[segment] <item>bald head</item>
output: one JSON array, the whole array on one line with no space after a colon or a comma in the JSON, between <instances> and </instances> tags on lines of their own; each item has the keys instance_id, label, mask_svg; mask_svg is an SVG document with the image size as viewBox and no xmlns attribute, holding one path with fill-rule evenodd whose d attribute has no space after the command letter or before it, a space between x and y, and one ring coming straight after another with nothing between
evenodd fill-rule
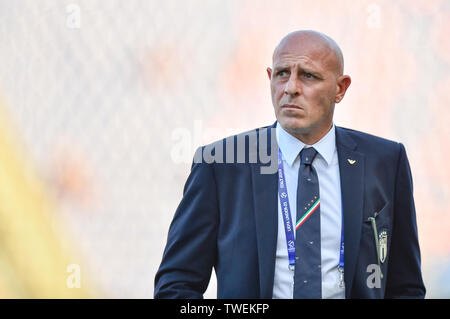
<instances>
[{"instance_id":1,"label":"bald head","mask_svg":"<svg viewBox=\"0 0 450 319\"><path fill-rule=\"evenodd\" d=\"M288 47L308 48L317 52L323 59L327 59L327 63L331 69L335 71L337 75L343 75L344 61L342 51L334 40L325 34L316 31L308 30L301 30L299 31L295 31L288 34L282 39L275 49L273 55L273 60Z\"/></svg>"}]
</instances>

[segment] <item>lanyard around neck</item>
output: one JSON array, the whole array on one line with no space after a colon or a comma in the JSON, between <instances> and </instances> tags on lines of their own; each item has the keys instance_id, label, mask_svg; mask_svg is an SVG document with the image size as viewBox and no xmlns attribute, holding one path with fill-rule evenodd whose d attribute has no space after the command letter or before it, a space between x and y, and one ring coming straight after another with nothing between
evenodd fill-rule
<instances>
[{"instance_id":1,"label":"lanyard around neck","mask_svg":"<svg viewBox=\"0 0 450 319\"><path fill-rule=\"evenodd\" d=\"M280 149L278 149L278 193L280 201L281 210L283 218L286 237L287 248L289 261L289 269L294 271L295 267L295 240L294 233L296 229L295 228L291 218L291 213L284 170L282 154ZM341 214L342 218L341 227L340 255L339 261L338 268L340 275L340 281L339 286L344 289L344 281L343 277L344 265L344 235L343 214Z\"/></svg>"}]
</instances>

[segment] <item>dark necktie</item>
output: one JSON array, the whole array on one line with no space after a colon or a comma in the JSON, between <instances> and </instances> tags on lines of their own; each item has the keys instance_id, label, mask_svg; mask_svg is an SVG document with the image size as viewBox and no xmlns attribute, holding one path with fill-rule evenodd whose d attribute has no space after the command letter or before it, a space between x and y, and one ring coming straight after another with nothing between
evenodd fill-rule
<instances>
[{"instance_id":1,"label":"dark necktie","mask_svg":"<svg viewBox=\"0 0 450 319\"><path fill-rule=\"evenodd\" d=\"M294 279L294 298L307 298L312 299L321 298L321 259L320 226L320 205L319 182L317 174L312 164L317 152L313 147L305 148L300 152L301 162L298 177L297 202L296 244L296 259Z\"/></svg>"}]
</instances>

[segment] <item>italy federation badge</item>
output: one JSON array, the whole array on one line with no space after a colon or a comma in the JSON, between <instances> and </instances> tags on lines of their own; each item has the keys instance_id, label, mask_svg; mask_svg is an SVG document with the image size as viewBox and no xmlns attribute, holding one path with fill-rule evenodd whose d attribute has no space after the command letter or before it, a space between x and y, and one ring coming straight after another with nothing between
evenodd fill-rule
<instances>
[{"instance_id":1,"label":"italy federation badge","mask_svg":"<svg viewBox=\"0 0 450 319\"><path fill-rule=\"evenodd\" d=\"M386 261L387 251L387 233L386 231L382 231L379 235L379 258L381 263L384 263L385 259Z\"/></svg>"}]
</instances>

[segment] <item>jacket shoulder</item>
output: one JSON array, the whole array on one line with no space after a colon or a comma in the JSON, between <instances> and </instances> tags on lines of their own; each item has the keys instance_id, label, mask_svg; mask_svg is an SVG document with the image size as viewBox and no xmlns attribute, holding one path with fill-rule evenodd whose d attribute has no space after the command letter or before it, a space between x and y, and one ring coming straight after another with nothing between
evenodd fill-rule
<instances>
[{"instance_id":1,"label":"jacket shoulder","mask_svg":"<svg viewBox=\"0 0 450 319\"><path fill-rule=\"evenodd\" d=\"M338 135L344 135L351 138L359 147L367 148L385 148L388 150L399 150L400 144L401 143L391 140L364 132L342 127L337 127L338 131Z\"/></svg>"}]
</instances>

